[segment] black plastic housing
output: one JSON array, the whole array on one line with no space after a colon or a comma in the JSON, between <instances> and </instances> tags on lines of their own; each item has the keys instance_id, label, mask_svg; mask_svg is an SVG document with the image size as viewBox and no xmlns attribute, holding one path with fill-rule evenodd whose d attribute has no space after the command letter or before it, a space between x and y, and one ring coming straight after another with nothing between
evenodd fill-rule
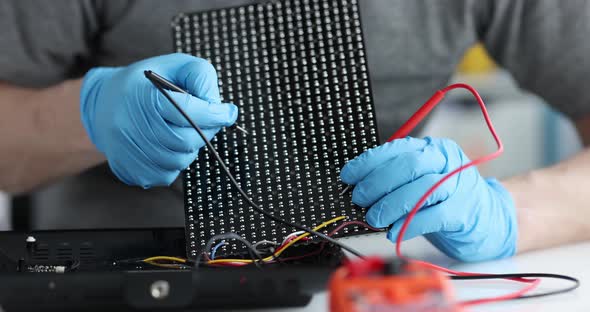
<instances>
[{"instance_id":1,"label":"black plastic housing","mask_svg":"<svg viewBox=\"0 0 590 312\"><path fill-rule=\"evenodd\" d=\"M330 245L325 246L325 253L300 261L280 263L259 268L252 266L240 268L202 268L191 270L167 270L144 265L130 266L117 263L122 259L147 257L157 255L169 255L184 256L184 232L182 228L168 229L51 231L27 233L7 232L0 234L0 304L5 311L104 311L110 309L135 311L172 310L204 310L218 308L236 308L304 306L310 301L313 293L325 288L329 275L341 262L343 256L339 249ZM61 264L79 258L81 263L78 270L61 274L18 272L18 260L36 264ZM165 299L158 299L151 296L150 288L155 281L166 281L171 291ZM294 247L285 257L308 253L310 249L320 247L312 245ZM26 237L34 237L36 241L32 253L27 249Z\"/></svg>"}]
</instances>

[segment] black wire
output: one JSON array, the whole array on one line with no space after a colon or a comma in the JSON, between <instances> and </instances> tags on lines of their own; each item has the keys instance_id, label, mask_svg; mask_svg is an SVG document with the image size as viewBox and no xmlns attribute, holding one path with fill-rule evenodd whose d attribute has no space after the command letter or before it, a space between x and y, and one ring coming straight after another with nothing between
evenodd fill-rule
<instances>
[{"instance_id":1,"label":"black wire","mask_svg":"<svg viewBox=\"0 0 590 312\"><path fill-rule=\"evenodd\" d=\"M257 257L252 257L254 258L258 258L263 259L262 256L250 242L241 236L236 233L230 232L226 233L220 234L214 236L209 239L205 246L205 251L209 250L213 247L213 243L218 240L229 240L233 239L237 240L241 242L248 247L249 251L250 251Z\"/></svg>"},{"instance_id":2,"label":"black wire","mask_svg":"<svg viewBox=\"0 0 590 312\"><path fill-rule=\"evenodd\" d=\"M81 263L79 259L78 261L77 259L73 261L72 262L68 268L67 267L66 271L71 272L75 271L79 268Z\"/></svg>"},{"instance_id":3,"label":"black wire","mask_svg":"<svg viewBox=\"0 0 590 312\"><path fill-rule=\"evenodd\" d=\"M216 235L210 238L206 244L203 252L199 254L195 262L195 267L198 267L202 257L206 252L212 248L214 242L218 240L229 240L234 239L239 241L243 243L247 247L251 257L254 262L258 267L257 257L259 261L263 262L264 260L262 256L254 247L250 242L241 236L232 232L228 232L230 233L225 233Z\"/></svg>"},{"instance_id":4,"label":"black wire","mask_svg":"<svg viewBox=\"0 0 590 312\"><path fill-rule=\"evenodd\" d=\"M454 275L449 277L453 280L476 280L499 279L529 278L549 278L569 281L574 283L571 286L556 290L542 293L521 296L513 299L513 300L520 299L526 299L550 296L564 293L572 291L576 289L580 286L580 281L573 277L565 275L558 274L544 273L515 273L511 274L492 274L469 276L460 276Z\"/></svg>"},{"instance_id":5,"label":"black wire","mask_svg":"<svg viewBox=\"0 0 590 312\"><path fill-rule=\"evenodd\" d=\"M186 113L164 89L161 80L160 76L147 69L144 74L148 80L154 84L159 91L170 101L196 131L205 143L210 152L215 158L219 165L226 174L232 184L248 204L257 212L275 221L286 225L309 233L315 235L340 247L360 258L364 258L362 254L354 249L341 243L334 239L324 234L297 223L284 220L264 210L253 201L240 186L215 149L211 143L206 137L200 128Z\"/></svg>"}]
</instances>

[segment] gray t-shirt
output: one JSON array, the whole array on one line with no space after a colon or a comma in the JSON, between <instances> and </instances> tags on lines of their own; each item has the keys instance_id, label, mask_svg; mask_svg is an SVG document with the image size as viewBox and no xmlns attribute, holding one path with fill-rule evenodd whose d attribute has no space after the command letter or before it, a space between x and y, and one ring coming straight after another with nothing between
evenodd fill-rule
<instances>
[{"instance_id":1,"label":"gray t-shirt","mask_svg":"<svg viewBox=\"0 0 590 312\"><path fill-rule=\"evenodd\" d=\"M457 63L467 48L478 41L482 41L494 59L514 75L521 87L541 96L558 109L574 119L590 113L590 101L584 81L590 72L590 48L587 38L590 33L590 0L462 0L450 1L428 0L360 0L367 52L380 133L384 137L393 132L433 91L447 83ZM186 0L170 1L147 0L139 1L63 0L42 1L32 0L2 0L0 6L0 80L24 86L43 87L82 76L89 67L125 65L140 59L173 51L169 21L177 13L240 5L255 2L242 0L190 1ZM35 193L36 228L183 226L182 191L179 187L144 190L119 183L106 166L99 166L80 175L66 178Z\"/></svg>"}]
</instances>

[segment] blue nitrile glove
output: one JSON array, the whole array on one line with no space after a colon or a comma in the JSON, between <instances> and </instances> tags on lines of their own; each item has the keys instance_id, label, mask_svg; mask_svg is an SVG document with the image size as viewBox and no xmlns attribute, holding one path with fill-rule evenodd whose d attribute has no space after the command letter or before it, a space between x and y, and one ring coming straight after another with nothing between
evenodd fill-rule
<instances>
[{"instance_id":1,"label":"blue nitrile glove","mask_svg":"<svg viewBox=\"0 0 590 312\"><path fill-rule=\"evenodd\" d=\"M445 182L431 195L410 224L403 239L408 239L423 235L435 246L450 257L464 261L479 261L507 257L515 254L517 235L517 223L514 204L510 194L496 179L482 179L476 167L471 167ZM394 243L406 216L426 191L446 174L470 161L460 147L453 140L432 138L417 139L408 137L390 142L367 151L349 162L342 168L341 177L343 182L355 186L352 195L353 202L362 207L370 207L366 215L367 222L372 226L381 228L393 225L386 236Z\"/></svg>"},{"instance_id":2,"label":"blue nitrile glove","mask_svg":"<svg viewBox=\"0 0 590 312\"><path fill-rule=\"evenodd\" d=\"M144 75L144 70L151 70L176 84L195 96L174 92L170 92L174 99L203 130L209 140L223 127L232 125L237 119L237 106L221 103L216 72L213 66L205 60L185 54L171 54L146 59L124 67L101 67L90 70L85 76L81 90L81 115L84 126L91 140L106 157L111 169L120 180L129 185L138 185L146 188L156 185L170 185L175 179L181 170L187 167L196 157L204 142L178 111L155 87Z\"/></svg>"}]
</instances>

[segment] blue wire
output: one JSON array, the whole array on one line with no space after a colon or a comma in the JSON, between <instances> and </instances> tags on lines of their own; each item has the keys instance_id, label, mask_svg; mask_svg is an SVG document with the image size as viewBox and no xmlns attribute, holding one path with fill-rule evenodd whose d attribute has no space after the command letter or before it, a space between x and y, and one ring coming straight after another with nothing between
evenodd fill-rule
<instances>
[{"instance_id":1,"label":"blue wire","mask_svg":"<svg viewBox=\"0 0 590 312\"><path fill-rule=\"evenodd\" d=\"M222 241L215 246L214 247L212 250L211 254L211 258L212 260L215 259L215 255L218 249L226 243L224 239L223 241Z\"/></svg>"}]
</instances>

